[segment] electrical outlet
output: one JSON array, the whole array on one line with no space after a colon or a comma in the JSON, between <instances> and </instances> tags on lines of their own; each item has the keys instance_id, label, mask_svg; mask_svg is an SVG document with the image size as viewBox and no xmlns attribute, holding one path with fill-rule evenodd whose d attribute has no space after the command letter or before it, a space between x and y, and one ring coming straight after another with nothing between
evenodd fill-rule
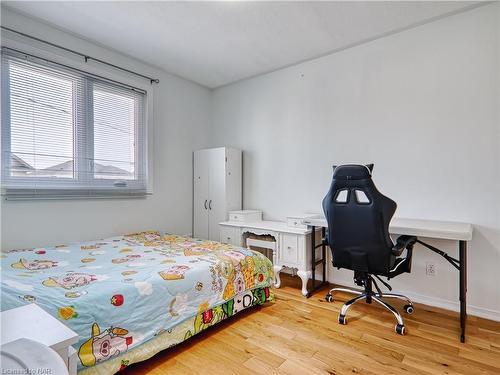
<instances>
[{"instance_id":1,"label":"electrical outlet","mask_svg":"<svg viewBox=\"0 0 500 375\"><path fill-rule=\"evenodd\" d=\"M436 267L435 263L431 262L426 262L426 275L429 276L436 276Z\"/></svg>"}]
</instances>

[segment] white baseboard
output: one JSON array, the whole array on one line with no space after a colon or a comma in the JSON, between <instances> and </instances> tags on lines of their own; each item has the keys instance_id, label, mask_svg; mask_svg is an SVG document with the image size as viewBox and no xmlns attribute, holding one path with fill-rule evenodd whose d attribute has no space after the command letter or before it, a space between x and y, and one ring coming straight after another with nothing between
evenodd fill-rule
<instances>
[{"instance_id":1,"label":"white baseboard","mask_svg":"<svg viewBox=\"0 0 500 375\"><path fill-rule=\"evenodd\" d=\"M409 291L404 291L401 293L409 297L413 301L424 304L449 310L459 312L459 301L453 301L420 294ZM485 308L471 305L467 303L467 314L471 316L475 316L500 322L500 311Z\"/></svg>"},{"instance_id":2,"label":"white baseboard","mask_svg":"<svg viewBox=\"0 0 500 375\"><path fill-rule=\"evenodd\" d=\"M459 301L445 299L413 292L409 290L399 290L396 292L406 296L415 302L452 311L459 312ZM500 311L477 306L472 305L468 302L467 307L467 314L469 315L500 322ZM328 271L327 276L328 281L333 284L350 288L358 288L353 283L352 279L347 280L345 279L336 279L331 277ZM283 269L282 272L291 273L289 270Z\"/></svg>"},{"instance_id":3,"label":"white baseboard","mask_svg":"<svg viewBox=\"0 0 500 375\"><path fill-rule=\"evenodd\" d=\"M410 291L398 290L397 292L406 296L412 300L412 301L435 307L457 312L459 311L459 302L416 293ZM467 303L467 314L471 316L475 316L500 322L500 311L471 305ZM352 280L340 280L330 279L329 282L336 285L352 288Z\"/></svg>"}]
</instances>

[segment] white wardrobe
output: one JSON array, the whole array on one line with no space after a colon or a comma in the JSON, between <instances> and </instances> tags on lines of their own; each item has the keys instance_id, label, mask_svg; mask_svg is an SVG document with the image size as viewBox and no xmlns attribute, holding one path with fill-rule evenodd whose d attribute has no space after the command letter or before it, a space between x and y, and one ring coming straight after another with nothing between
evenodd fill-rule
<instances>
[{"instance_id":1,"label":"white wardrobe","mask_svg":"<svg viewBox=\"0 0 500 375\"><path fill-rule=\"evenodd\" d=\"M220 230L219 223L227 220L229 210L241 210L242 206L242 154L241 150L226 147L200 150L194 152L194 186L193 217L193 237L220 241Z\"/></svg>"}]
</instances>

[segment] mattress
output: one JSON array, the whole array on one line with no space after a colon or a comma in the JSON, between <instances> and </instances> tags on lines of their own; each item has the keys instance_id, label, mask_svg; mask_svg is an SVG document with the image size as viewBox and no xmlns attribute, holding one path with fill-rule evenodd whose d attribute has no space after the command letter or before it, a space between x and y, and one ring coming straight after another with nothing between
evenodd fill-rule
<instances>
[{"instance_id":1,"label":"mattress","mask_svg":"<svg viewBox=\"0 0 500 375\"><path fill-rule=\"evenodd\" d=\"M74 347L78 352L78 371L85 373L111 374L133 363L146 359L163 349L176 344L233 315L246 308L273 300L272 287L273 274L271 262L264 255L247 249L221 243L168 234L155 231L149 231L95 241L50 247L2 251L1 311L34 302L79 334L81 341Z\"/></svg>"}]
</instances>

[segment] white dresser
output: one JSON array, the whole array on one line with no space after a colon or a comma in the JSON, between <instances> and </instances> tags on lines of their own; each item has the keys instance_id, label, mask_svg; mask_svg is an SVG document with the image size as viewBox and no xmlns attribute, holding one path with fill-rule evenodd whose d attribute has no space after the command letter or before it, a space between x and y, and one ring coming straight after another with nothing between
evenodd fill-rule
<instances>
[{"instance_id":1,"label":"white dresser","mask_svg":"<svg viewBox=\"0 0 500 375\"><path fill-rule=\"evenodd\" d=\"M307 282L311 275L311 263L312 252L310 248L311 244L311 230L303 227L298 220L296 228L285 222L273 221L242 222L236 221L220 222L220 242L232 244L238 246L248 247L247 240L255 246L270 248L272 252L272 259L275 276L275 287L280 288L280 273L283 268L289 269L296 273L302 280L302 295L308 296ZM253 234L259 236L267 235L274 237L276 242L272 243L256 240L251 240L247 238ZM316 242L321 243L321 230L316 230Z\"/></svg>"}]
</instances>

